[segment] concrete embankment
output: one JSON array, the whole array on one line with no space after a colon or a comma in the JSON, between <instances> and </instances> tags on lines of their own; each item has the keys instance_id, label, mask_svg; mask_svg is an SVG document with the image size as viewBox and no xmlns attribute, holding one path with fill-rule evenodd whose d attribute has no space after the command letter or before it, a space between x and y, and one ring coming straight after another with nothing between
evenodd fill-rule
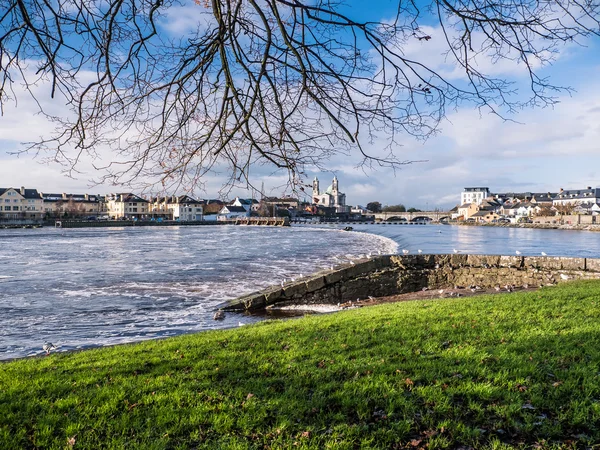
<instances>
[{"instance_id":1,"label":"concrete embankment","mask_svg":"<svg viewBox=\"0 0 600 450\"><path fill-rule=\"evenodd\" d=\"M578 258L481 255L453 255L389 255L379 256L327 271L323 271L297 281L272 287L219 305L219 309L231 311L260 311L272 305L282 306L289 305L334 304L366 299L371 297L383 297L419 291L424 288L437 289L475 285L487 290L496 286L535 287L550 285L569 280L588 279L600 279L600 259Z\"/></svg>"}]
</instances>

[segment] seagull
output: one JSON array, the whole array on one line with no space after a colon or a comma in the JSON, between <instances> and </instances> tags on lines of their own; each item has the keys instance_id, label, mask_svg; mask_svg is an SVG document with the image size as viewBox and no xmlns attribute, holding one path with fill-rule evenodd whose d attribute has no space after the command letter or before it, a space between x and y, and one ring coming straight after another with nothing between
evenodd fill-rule
<instances>
[{"instance_id":1,"label":"seagull","mask_svg":"<svg viewBox=\"0 0 600 450\"><path fill-rule=\"evenodd\" d=\"M368 297L370 301L371 300L372 301L376 299L374 297L369 295Z\"/></svg>"},{"instance_id":2,"label":"seagull","mask_svg":"<svg viewBox=\"0 0 600 450\"><path fill-rule=\"evenodd\" d=\"M438 230L438 233L442 233L442 231L440 230Z\"/></svg>"},{"instance_id":3,"label":"seagull","mask_svg":"<svg viewBox=\"0 0 600 450\"><path fill-rule=\"evenodd\" d=\"M542 257L543 256L547 256L548 255L544 252L541 252Z\"/></svg>"},{"instance_id":4,"label":"seagull","mask_svg":"<svg viewBox=\"0 0 600 450\"><path fill-rule=\"evenodd\" d=\"M349 261L351 265L355 265L354 261L351 260Z\"/></svg>"},{"instance_id":5,"label":"seagull","mask_svg":"<svg viewBox=\"0 0 600 450\"><path fill-rule=\"evenodd\" d=\"M219 311L216 311L213 317L213 320L224 320L225 318L225 312L221 310L217 310Z\"/></svg>"},{"instance_id":6,"label":"seagull","mask_svg":"<svg viewBox=\"0 0 600 450\"><path fill-rule=\"evenodd\" d=\"M57 348L55 345L50 342L45 342L42 347L42 348L46 353L46 355L49 355L51 351L52 350Z\"/></svg>"},{"instance_id":7,"label":"seagull","mask_svg":"<svg viewBox=\"0 0 600 450\"><path fill-rule=\"evenodd\" d=\"M245 326L245 324L241 322L238 322L238 326L240 327Z\"/></svg>"},{"instance_id":8,"label":"seagull","mask_svg":"<svg viewBox=\"0 0 600 450\"><path fill-rule=\"evenodd\" d=\"M521 252L518 250L515 251L516 255L521 255Z\"/></svg>"},{"instance_id":9,"label":"seagull","mask_svg":"<svg viewBox=\"0 0 600 450\"><path fill-rule=\"evenodd\" d=\"M568 280L569 278L569 276L564 274L560 274L560 278L563 280Z\"/></svg>"},{"instance_id":10,"label":"seagull","mask_svg":"<svg viewBox=\"0 0 600 450\"><path fill-rule=\"evenodd\" d=\"M405 249L404 250L403 248L402 253L405 255L409 254L409 250Z\"/></svg>"},{"instance_id":11,"label":"seagull","mask_svg":"<svg viewBox=\"0 0 600 450\"><path fill-rule=\"evenodd\" d=\"M423 250L419 249L417 250L420 255L422 252L422 251Z\"/></svg>"},{"instance_id":12,"label":"seagull","mask_svg":"<svg viewBox=\"0 0 600 450\"><path fill-rule=\"evenodd\" d=\"M295 282L295 278L292 277L291 280L292 283Z\"/></svg>"},{"instance_id":13,"label":"seagull","mask_svg":"<svg viewBox=\"0 0 600 450\"><path fill-rule=\"evenodd\" d=\"M458 251L460 250L455 249L453 249L453 251L455 254L460 252Z\"/></svg>"}]
</instances>

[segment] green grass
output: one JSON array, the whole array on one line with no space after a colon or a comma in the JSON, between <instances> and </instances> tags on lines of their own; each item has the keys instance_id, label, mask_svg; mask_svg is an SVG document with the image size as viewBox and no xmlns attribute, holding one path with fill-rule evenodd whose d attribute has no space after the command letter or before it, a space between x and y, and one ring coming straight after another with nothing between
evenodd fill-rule
<instances>
[{"instance_id":1,"label":"green grass","mask_svg":"<svg viewBox=\"0 0 600 450\"><path fill-rule=\"evenodd\" d=\"M152 449L217 448L222 449L269 448L430 448L584 448L600 441L600 282L576 282L532 292L448 300L407 302L282 322L274 321L233 330L209 332L137 344L14 361L0 365L0 449L41 448L111 448Z\"/></svg>"}]
</instances>

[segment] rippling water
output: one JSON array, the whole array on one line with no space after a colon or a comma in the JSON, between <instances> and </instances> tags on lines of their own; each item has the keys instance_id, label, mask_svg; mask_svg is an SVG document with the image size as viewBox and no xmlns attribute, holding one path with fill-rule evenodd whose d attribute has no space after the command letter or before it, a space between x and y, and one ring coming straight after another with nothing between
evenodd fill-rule
<instances>
[{"instance_id":1,"label":"rippling water","mask_svg":"<svg viewBox=\"0 0 600 450\"><path fill-rule=\"evenodd\" d=\"M226 226L205 226L201 227L165 227L97 229L80 229L0 230L0 328L0 359L39 354L42 342L49 340L64 350L133 341L218 327L229 327L262 319L257 317L228 314L224 322L215 322L212 318L214 307L219 303L291 277L306 275L329 266L339 260L354 259L369 252L396 252L396 244L388 239L370 234L318 229Z\"/></svg>"},{"instance_id":2,"label":"rippling water","mask_svg":"<svg viewBox=\"0 0 600 450\"><path fill-rule=\"evenodd\" d=\"M231 314L222 323L212 320L213 309L218 303L293 277L298 277L371 252L394 253L399 248L415 253L420 249L425 253L452 253L453 249L474 254L514 254L518 250L524 255L539 255L600 257L600 234L591 232L481 227L385 225L353 225L355 232L340 232L337 226L327 226L316 229L304 226L288 228L221 226L148 228L0 230L0 327L0 360L41 353L41 344L48 339L63 350L134 341L256 321L263 318Z\"/></svg>"}]
</instances>

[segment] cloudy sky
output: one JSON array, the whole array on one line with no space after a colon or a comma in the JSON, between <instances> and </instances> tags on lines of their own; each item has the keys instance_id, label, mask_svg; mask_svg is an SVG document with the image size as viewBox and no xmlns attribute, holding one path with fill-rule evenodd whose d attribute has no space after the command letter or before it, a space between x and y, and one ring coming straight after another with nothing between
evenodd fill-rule
<instances>
[{"instance_id":1,"label":"cloudy sky","mask_svg":"<svg viewBox=\"0 0 600 450\"><path fill-rule=\"evenodd\" d=\"M559 102L553 108L537 109L524 109L504 120L483 110L476 110L466 107L449 112L441 127L441 133L423 143L406 136L395 151L400 159L424 161L404 166L395 172L389 169L363 170L356 167L357 160L352 157L335 158L328 162L330 172L313 172L308 175L320 177L322 188L326 188L335 173L338 177L341 191L346 192L348 204L365 204L370 201L379 201L384 204L403 204L424 209L453 207L459 200L461 189L466 186L487 186L493 191L556 191L560 188L579 188L588 186L599 187L600 144L600 40L588 40L582 46L570 45L563 48L554 66L542 69L542 75L550 77L555 84L573 87L572 93L558 93ZM43 157L27 153L15 154L24 148L21 144L51 133L52 127L37 111L37 104L22 94L17 103L7 103L0 119L0 187L25 186L45 192L101 193L120 191L116 186L91 186L90 180L96 176L90 162L84 161L76 178L65 177L60 166L43 163ZM411 43L405 50L408 57L417 57L438 70L447 70L442 53L440 29L433 25L424 29L432 40ZM165 32L182 33L194 28L197 22L191 6L185 6L166 16L163 26ZM527 94L526 72L511 64L491 64L485 69L488 73L513 80ZM285 194L285 177L265 172L263 179L266 193L272 195ZM206 178L204 190L196 192L198 197L217 198L224 179L222 173ZM65 106L43 94L45 87L40 86L40 94L44 106L58 112ZM382 11L370 11L385 19L389 13L383 3ZM380 150L376 141L368 149L375 154ZM248 195L242 190L234 189L229 195Z\"/></svg>"}]
</instances>

